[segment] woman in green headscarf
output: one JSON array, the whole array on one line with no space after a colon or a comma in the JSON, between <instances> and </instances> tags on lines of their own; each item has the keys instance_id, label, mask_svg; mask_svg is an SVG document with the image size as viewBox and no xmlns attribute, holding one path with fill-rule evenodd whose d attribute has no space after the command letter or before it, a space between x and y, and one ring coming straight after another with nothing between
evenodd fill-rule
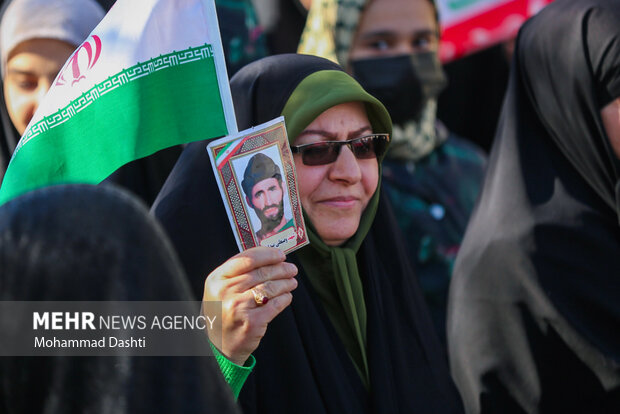
<instances>
[{"instance_id":1,"label":"woman in green headscarf","mask_svg":"<svg viewBox=\"0 0 620 414\"><path fill-rule=\"evenodd\" d=\"M300 53L314 54L338 62L357 79L366 90L381 101L387 108L394 124L391 144L383 165L383 188L392 203L399 224L405 236L416 273L419 279L440 339L445 339L447 294L452 269L468 220L481 185L487 159L478 147L450 132L436 118L438 96L446 84L446 79L438 58L439 28L437 9L433 0L314 0L312 5L299 48Z\"/></svg>"},{"instance_id":2,"label":"woman in green headscarf","mask_svg":"<svg viewBox=\"0 0 620 414\"><path fill-rule=\"evenodd\" d=\"M223 301L222 336L210 338L222 346L215 350L222 371L237 394L246 377L239 399L245 412L294 413L426 412L433 413L460 412L460 400L451 381L390 210L379 194L381 166L392 124L385 108L337 65L322 58L302 55L277 55L254 62L238 72L230 82L239 127L243 129L283 115L294 154L300 197L311 244L286 257L277 249L258 247L233 256L236 248L222 204L208 201L217 190L203 142L188 146L153 209L171 235L197 293L205 300Z\"/></svg>"}]
</instances>

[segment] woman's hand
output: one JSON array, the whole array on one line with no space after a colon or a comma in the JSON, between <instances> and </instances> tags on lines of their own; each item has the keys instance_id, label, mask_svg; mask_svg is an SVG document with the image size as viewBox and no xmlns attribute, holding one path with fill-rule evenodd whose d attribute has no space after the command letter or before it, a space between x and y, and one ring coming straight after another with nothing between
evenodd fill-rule
<instances>
[{"instance_id":1,"label":"woman's hand","mask_svg":"<svg viewBox=\"0 0 620 414\"><path fill-rule=\"evenodd\" d=\"M233 362L242 366L259 344L266 331L268 324L292 302L292 292L297 286L296 276L298 268L293 264L284 262L286 256L280 249L266 247L255 247L235 255L212 272L206 279L203 297L203 301L222 301L222 332L209 332L210 340L221 345L220 351ZM262 305L257 304L253 290L266 294L268 301Z\"/></svg>"}]
</instances>

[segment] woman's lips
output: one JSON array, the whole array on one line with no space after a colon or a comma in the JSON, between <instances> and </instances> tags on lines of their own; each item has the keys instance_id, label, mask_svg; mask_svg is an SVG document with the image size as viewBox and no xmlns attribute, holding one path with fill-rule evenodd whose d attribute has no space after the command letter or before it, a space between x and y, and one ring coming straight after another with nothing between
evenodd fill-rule
<instances>
[{"instance_id":1,"label":"woman's lips","mask_svg":"<svg viewBox=\"0 0 620 414\"><path fill-rule=\"evenodd\" d=\"M353 207L357 204L359 200L357 197L349 196L342 196L338 197L330 198L320 201L320 203L331 207L338 208L349 208Z\"/></svg>"}]
</instances>

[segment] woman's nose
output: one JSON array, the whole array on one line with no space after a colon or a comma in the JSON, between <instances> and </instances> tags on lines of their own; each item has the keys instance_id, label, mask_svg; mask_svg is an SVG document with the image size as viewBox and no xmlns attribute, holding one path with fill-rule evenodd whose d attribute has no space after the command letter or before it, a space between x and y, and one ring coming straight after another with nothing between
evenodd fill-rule
<instances>
[{"instance_id":1,"label":"woman's nose","mask_svg":"<svg viewBox=\"0 0 620 414\"><path fill-rule=\"evenodd\" d=\"M361 180L361 170L357 159L351 150L348 145L344 145L341 149L336 161L331 165L329 176L332 181L342 181L353 184Z\"/></svg>"},{"instance_id":2,"label":"woman's nose","mask_svg":"<svg viewBox=\"0 0 620 414\"><path fill-rule=\"evenodd\" d=\"M409 41L403 40L401 40L395 44L391 51L395 56L398 55L410 55L416 52L417 51Z\"/></svg>"}]
</instances>

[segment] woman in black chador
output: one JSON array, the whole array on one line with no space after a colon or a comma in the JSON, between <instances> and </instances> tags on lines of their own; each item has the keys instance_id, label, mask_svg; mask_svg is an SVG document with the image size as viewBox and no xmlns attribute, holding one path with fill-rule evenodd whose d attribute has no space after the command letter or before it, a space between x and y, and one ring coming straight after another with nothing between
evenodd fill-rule
<instances>
[{"instance_id":1,"label":"woman in black chador","mask_svg":"<svg viewBox=\"0 0 620 414\"><path fill-rule=\"evenodd\" d=\"M180 253L195 293L209 300L222 300L222 346L216 356L224 375L236 394L239 390L238 376L250 374L238 397L245 413L390 413L461 413L461 401L452 383L391 210L379 193L381 166L392 124L385 108L336 64L315 56L289 54L267 57L244 67L231 80L231 90L240 130L283 115L292 148L301 202L311 243L286 257L278 249L263 247L251 248L239 254L219 194L204 142L190 144L184 151L154 205L154 211L164 225ZM256 288L265 292L269 302L257 299Z\"/></svg>"},{"instance_id":2,"label":"woman in black chador","mask_svg":"<svg viewBox=\"0 0 620 414\"><path fill-rule=\"evenodd\" d=\"M510 83L483 190L456 263L450 295L448 333L452 370L469 413L583 413L620 412L620 144L620 2L604 0L557 0L524 25L518 37Z\"/></svg>"}]
</instances>

